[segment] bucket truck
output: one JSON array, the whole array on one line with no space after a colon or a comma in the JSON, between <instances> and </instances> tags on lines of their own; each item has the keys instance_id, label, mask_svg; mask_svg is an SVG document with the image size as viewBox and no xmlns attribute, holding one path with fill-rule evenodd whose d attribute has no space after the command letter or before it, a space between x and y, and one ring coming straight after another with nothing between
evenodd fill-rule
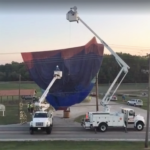
<instances>
[{"instance_id":1,"label":"bucket truck","mask_svg":"<svg viewBox=\"0 0 150 150\"><path fill-rule=\"evenodd\" d=\"M57 66L55 71L54 72L54 76L52 80L45 91L44 92L37 103L36 101L34 105L40 109L33 114L33 118L31 122L30 123L30 134L34 134L34 131L46 131L47 134L50 134L52 129L53 123L53 114L46 110L50 107L50 104L47 104L45 101L45 99L47 95L48 94L50 89L56 80L61 78L62 76L62 71L60 71L58 66Z\"/></svg>"},{"instance_id":2,"label":"bucket truck","mask_svg":"<svg viewBox=\"0 0 150 150\"><path fill-rule=\"evenodd\" d=\"M105 132L106 131L108 127L123 127L127 128L127 124L133 124L134 127L139 131L143 130L145 123L144 117L140 115L135 115L135 111L133 109L127 108L123 108L121 109L117 112L110 112L110 107L109 109L108 105L111 99L115 93L125 77L127 75L128 71L131 68L112 50L95 32L78 16L77 7L75 6L69 10L66 16L66 19L71 22L76 22L78 23L79 21L85 25L100 41L109 51L114 57L117 62L121 68L121 69L109 88L105 95L100 103L103 107L105 109L101 112L89 112L86 114L86 118L82 120L81 124L84 128L89 129L93 129L91 128L98 129L103 132ZM117 81L122 74L123 72L124 74L114 91L111 94L111 91L115 85Z\"/></svg>"}]
</instances>

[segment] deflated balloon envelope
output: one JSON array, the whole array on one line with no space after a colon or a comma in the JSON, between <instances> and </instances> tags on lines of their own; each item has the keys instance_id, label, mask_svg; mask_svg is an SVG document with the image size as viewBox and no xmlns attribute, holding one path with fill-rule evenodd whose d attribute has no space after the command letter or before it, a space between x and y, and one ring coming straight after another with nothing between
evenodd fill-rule
<instances>
[{"instance_id":1,"label":"deflated balloon envelope","mask_svg":"<svg viewBox=\"0 0 150 150\"><path fill-rule=\"evenodd\" d=\"M103 57L104 47L102 44L98 44L94 36L87 44L83 46L65 49L54 50L35 52L21 53L22 57L31 77L35 82L41 89L45 90L53 78L54 73L54 69L55 71L57 64L63 73L63 74L62 78L55 81L55 82L49 91L49 93L47 97L46 98L49 103L57 110L60 110L65 109L70 106L81 102L86 98L92 89L95 83L94 79L96 75L100 69L102 63Z\"/></svg>"}]
</instances>

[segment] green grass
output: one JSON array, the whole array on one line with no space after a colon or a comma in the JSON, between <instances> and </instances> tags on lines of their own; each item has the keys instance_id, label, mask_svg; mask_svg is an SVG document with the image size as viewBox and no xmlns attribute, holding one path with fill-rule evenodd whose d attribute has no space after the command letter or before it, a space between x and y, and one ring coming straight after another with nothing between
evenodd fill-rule
<instances>
[{"instance_id":1,"label":"green grass","mask_svg":"<svg viewBox=\"0 0 150 150\"><path fill-rule=\"evenodd\" d=\"M0 112L0 124L13 124L18 123L20 122L18 114L18 106L9 105L9 106L6 105L5 117L2 117L2 112ZM121 87L120 85L119 90L139 89L141 89L145 90L148 85L149 84L143 83L132 83L130 84L121 84ZM21 82L20 87L22 89L36 89L37 93L37 96L41 96L41 90L38 85L33 82ZM0 90L14 89L18 89L19 87L19 83L17 82L3 82L5 83L0 83ZM106 84L100 84L99 87L99 93L102 93L107 91L107 90L110 85ZM12 100L12 97L8 97L8 100L7 99L7 97L3 97L2 102L0 98L0 102L2 105L4 101L5 101ZM143 109L146 109L147 103L147 99L145 98L140 98L143 100L144 104ZM82 116L76 119L75 120L75 121L80 122L84 115L82 115ZM121 97L118 97L118 101L119 103L123 103ZM89 99L86 99L82 102L85 103L89 102ZM132 98L133 97L129 97L125 100L128 100ZM14 100L18 99L18 97L14 97ZM28 120L30 120L30 116L28 114ZM93 89L94 92L95 88L95 86ZM138 92L134 92L134 95L136 93ZM133 92L131 93L132 95L133 93ZM26 111L26 108L25 109Z\"/></svg>"},{"instance_id":2,"label":"green grass","mask_svg":"<svg viewBox=\"0 0 150 150\"><path fill-rule=\"evenodd\" d=\"M81 121L84 117L85 119L85 114L83 115L81 115L75 118L74 121L75 122L81 123Z\"/></svg>"},{"instance_id":3,"label":"green grass","mask_svg":"<svg viewBox=\"0 0 150 150\"><path fill-rule=\"evenodd\" d=\"M136 90L140 89L144 90L148 87L148 83L130 83L126 84L121 84L118 90L128 90L132 89ZM20 85L20 88L23 89L36 89L37 93L37 96L41 96L41 90L39 86L33 82L26 82L22 81ZM0 82L0 90L19 89L19 84L16 80L16 82ZM99 84L99 93L105 93L108 89L110 85L111 84ZM4 98L3 99L7 100L7 97L2 97ZM95 87L91 90L94 91L95 91ZM9 99L12 99L12 97L8 97Z\"/></svg>"},{"instance_id":4,"label":"green grass","mask_svg":"<svg viewBox=\"0 0 150 150\"><path fill-rule=\"evenodd\" d=\"M136 90L141 89L145 90L148 87L148 83L129 83L125 84L121 84L118 90L125 90L134 89ZM20 88L23 89L36 89L38 93L42 94L41 93L41 90L39 86L33 82L26 82L22 81L20 85ZM0 81L0 90L14 89L18 89L19 88L19 84L16 80L16 82L5 82L1 83ZM111 84L99 84L99 93L106 92L108 89L110 85ZM95 87L94 86L93 91L95 91Z\"/></svg>"},{"instance_id":5,"label":"green grass","mask_svg":"<svg viewBox=\"0 0 150 150\"><path fill-rule=\"evenodd\" d=\"M15 82L7 82L9 83L5 82L2 84L1 82L0 86L1 84L0 89L0 90L11 89L18 89L19 87L19 83ZM33 83L29 83L21 82L20 87L20 88L27 89L35 89L40 90L40 89L37 84Z\"/></svg>"},{"instance_id":6,"label":"green grass","mask_svg":"<svg viewBox=\"0 0 150 150\"><path fill-rule=\"evenodd\" d=\"M109 142L85 141L79 141L81 142L75 141L47 141L41 142L37 141L39 142L0 142L0 148L3 150L43 150L41 149L48 150L143 150L144 148L144 142Z\"/></svg>"},{"instance_id":7,"label":"green grass","mask_svg":"<svg viewBox=\"0 0 150 150\"><path fill-rule=\"evenodd\" d=\"M148 88L148 83L124 83L120 85L118 89L119 90L128 90L132 89L137 90L139 89L146 90L147 86ZM108 89L110 86L110 84L99 84L99 90L98 88L99 92L100 93L105 93ZM92 91L96 91L95 88L95 86Z\"/></svg>"},{"instance_id":8,"label":"green grass","mask_svg":"<svg viewBox=\"0 0 150 150\"><path fill-rule=\"evenodd\" d=\"M91 96L89 96L85 98L82 102L83 103L87 103L91 101Z\"/></svg>"},{"instance_id":9,"label":"green grass","mask_svg":"<svg viewBox=\"0 0 150 150\"><path fill-rule=\"evenodd\" d=\"M2 116L2 112L0 112L0 125L14 124L19 123L20 123L19 114L19 106L15 105L5 105L6 109L5 112L5 116ZM27 115L27 120L30 121L31 119L31 115L28 113L27 112L26 104L23 108L23 109Z\"/></svg>"},{"instance_id":10,"label":"green grass","mask_svg":"<svg viewBox=\"0 0 150 150\"><path fill-rule=\"evenodd\" d=\"M8 96L8 99L7 96L3 96L5 97L2 97L2 101L0 97L0 104L4 104L6 108L5 115L3 118L2 113L1 111L0 114L0 125L13 124L20 123L19 115L18 104L11 104L20 98L18 97L20 96L14 96L12 100L12 96ZM35 89L37 91L37 95L35 96L41 96L41 90L38 85L33 82L21 82L20 87L20 89ZM19 89L19 83L17 82L5 82L1 83L0 81L0 90L4 90ZM27 108L25 104L23 111L24 110L27 116L27 121L30 121L31 120L31 116L28 112L27 114Z\"/></svg>"}]
</instances>

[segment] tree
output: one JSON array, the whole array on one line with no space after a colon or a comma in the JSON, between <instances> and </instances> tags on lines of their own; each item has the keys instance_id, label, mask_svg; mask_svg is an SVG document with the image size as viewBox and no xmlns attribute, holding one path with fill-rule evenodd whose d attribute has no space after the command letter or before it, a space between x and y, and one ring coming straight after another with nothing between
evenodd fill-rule
<instances>
[{"instance_id":1,"label":"tree","mask_svg":"<svg viewBox=\"0 0 150 150\"><path fill-rule=\"evenodd\" d=\"M4 78L5 80L5 76L6 74L2 72L0 72L0 81L5 81Z\"/></svg>"},{"instance_id":2,"label":"tree","mask_svg":"<svg viewBox=\"0 0 150 150\"><path fill-rule=\"evenodd\" d=\"M148 82L148 78L146 74L142 73L142 69L148 69L148 60L146 57L142 56L131 55L126 53L117 53L130 67L129 71L127 75L123 81L125 83L144 83ZM18 81L18 75L21 74L22 80L23 81L32 81L32 79L31 79L28 71L24 63L25 62L20 63L13 61L12 60L11 64L0 65L0 81ZM121 69L119 65L116 61L114 57L115 56L109 55L108 54L103 56L103 59L99 74L99 83L108 83L113 82L119 71Z\"/></svg>"}]
</instances>

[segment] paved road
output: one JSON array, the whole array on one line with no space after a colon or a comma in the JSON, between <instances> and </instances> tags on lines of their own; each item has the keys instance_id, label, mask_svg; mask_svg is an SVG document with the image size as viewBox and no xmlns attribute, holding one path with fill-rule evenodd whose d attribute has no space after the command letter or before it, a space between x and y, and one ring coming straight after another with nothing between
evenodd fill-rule
<instances>
[{"instance_id":1,"label":"paved road","mask_svg":"<svg viewBox=\"0 0 150 150\"><path fill-rule=\"evenodd\" d=\"M91 130L87 130L83 129L79 124L71 127L62 127L55 125L54 126L51 134L49 135L48 135L45 133L35 133L34 135L30 135L29 133L29 129L28 125L21 126L6 126L0 127L0 141L14 141L37 140L74 140L76 141L81 140L86 141L84 140L104 141L102 140L109 141L144 141L145 135L145 128L143 131L139 132L140 131L136 131L132 128L129 128L127 134L124 129L125 128L110 128L107 132L103 133L99 132L95 133L95 132Z\"/></svg>"}]
</instances>

